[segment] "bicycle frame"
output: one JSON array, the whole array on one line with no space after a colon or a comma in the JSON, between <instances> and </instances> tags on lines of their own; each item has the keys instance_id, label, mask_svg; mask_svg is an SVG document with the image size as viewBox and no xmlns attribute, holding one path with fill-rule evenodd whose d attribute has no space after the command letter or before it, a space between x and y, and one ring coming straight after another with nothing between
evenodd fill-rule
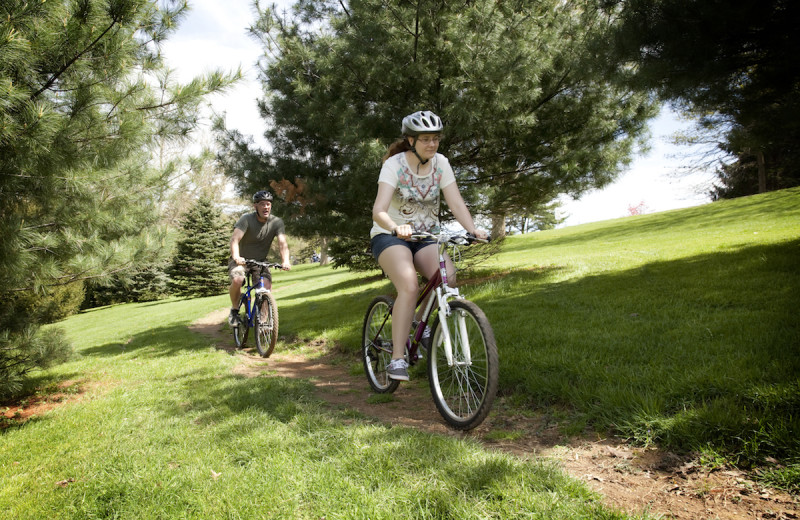
<instances>
[{"instance_id":1,"label":"bicycle frame","mask_svg":"<svg viewBox=\"0 0 800 520\"><path fill-rule=\"evenodd\" d=\"M246 269L245 280L240 300L240 304L244 304L248 327L254 327L255 324L254 319L255 314L254 310L255 306L255 298L251 297L251 292L259 288L264 287L264 279L262 275L257 284L253 284L251 269ZM275 264L263 264L264 267L270 268L275 267Z\"/></svg>"}]
</instances>

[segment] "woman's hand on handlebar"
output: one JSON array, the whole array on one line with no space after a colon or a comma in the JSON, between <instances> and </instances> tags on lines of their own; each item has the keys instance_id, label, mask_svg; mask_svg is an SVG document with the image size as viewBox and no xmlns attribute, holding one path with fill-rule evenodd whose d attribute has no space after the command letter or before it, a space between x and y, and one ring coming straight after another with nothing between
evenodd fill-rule
<instances>
[{"instance_id":1,"label":"woman's hand on handlebar","mask_svg":"<svg viewBox=\"0 0 800 520\"><path fill-rule=\"evenodd\" d=\"M393 234L400 238L405 240L411 237L414 232L414 230L411 225L405 224L397 226L393 231Z\"/></svg>"},{"instance_id":2,"label":"woman's hand on handlebar","mask_svg":"<svg viewBox=\"0 0 800 520\"><path fill-rule=\"evenodd\" d=\"M487 240L489 239L489 235L486 231L482 229L476 228L472 235L479 239L483 240Z\"/></svg>"}]
</instances>

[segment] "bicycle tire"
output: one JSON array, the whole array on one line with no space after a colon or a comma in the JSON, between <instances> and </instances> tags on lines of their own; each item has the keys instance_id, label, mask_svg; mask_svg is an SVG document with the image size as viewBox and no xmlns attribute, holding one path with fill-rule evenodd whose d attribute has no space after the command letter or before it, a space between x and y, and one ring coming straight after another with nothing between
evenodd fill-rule
<instances>
[{"instance_id":1,"label":"bicycle tire","mask_svg":"<svg viewBox=\"0 0 800 520\"><path fill-rule=\"evenodd\" d=\"M393 304L392 298L385 296L378 296L369 304L362 329L362 356L365 372L370 386L376 393L392 393L399 387L399 381L389 378L386 369L392 358L392 320L389 311ZM377 334L380 328L380 335Z\"/></svg>"},{"instance_id":2,"label":"bicycle tire","mask_svg":"<svg viewBox=\"0 0 800 520\"><path fill-rule=\"evenodd\" d=\"M249 323L248 323L244 301L241 301L239 307L239 311L237 324L232 327L232 332L234 337L235 347L238 349L245 348L249 330Z\"/></svg>"},{"instance_id":3,"label":"bicycle tire","mask_svg":"<svg viewBox=\"0 0 800 520\"><path fill-rule=\"evenodd\" d=\"M451 311L450 316L445 316L440 312L438 318L434 323L428 361L428 375L432 396L437 409L448 424L456 430L470 430L480 425L489 414L497 391L499 374L497 346L491 326L483 311L475 303L465 300L454 300L449 303ZM443 328L440 322L446 319L451 338L454 364L448 367L443 340ZM471 364L465 363L462 347L464 338L458 321L463 318L471 355Z\"/></svg>"},{"instance_id":4,"label":"bicycle tire","mask_svg":"<svg viewBox=\"0 0 800 520\"><path fill-rule=\"evenodd\" d=\"M270 356L274 349L277 341L279 324L277 304L271 293L267 293L260 296L257 302L257 307L258 311L255 316L255 320L254 328L256 347L260 355L265 358Z\"/></svg>"}]
</instances>

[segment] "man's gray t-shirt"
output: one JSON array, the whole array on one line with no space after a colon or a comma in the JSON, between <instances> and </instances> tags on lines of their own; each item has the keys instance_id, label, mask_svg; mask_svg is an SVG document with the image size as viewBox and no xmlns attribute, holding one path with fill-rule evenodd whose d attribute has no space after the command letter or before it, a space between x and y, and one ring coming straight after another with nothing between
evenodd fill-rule
<instances>
[{"instance_id":1,"label":"man's gray t-shirt","mask_svg":"<svg viewBox=\"0 0 800 520\"><path fill-rule=\"evenodd\" d=\"M284 222L278 216L270 215L265 223L258 222L256 213L252 212L244 215L235 223L235 228L242 230L244 234L239 243L239 252L240 256L246 259L253 259L259 261L264 261L268 255L273 239L280 234L285 234Z\"/></svg>"}]
</instances>

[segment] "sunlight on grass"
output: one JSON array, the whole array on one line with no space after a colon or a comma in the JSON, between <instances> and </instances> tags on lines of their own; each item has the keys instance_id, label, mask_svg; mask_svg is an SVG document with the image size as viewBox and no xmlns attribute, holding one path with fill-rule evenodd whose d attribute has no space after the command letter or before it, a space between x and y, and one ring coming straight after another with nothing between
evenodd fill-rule
<instances>
[{"instance_id":1,"label":"sunlight on grass","mask_svg":"<svg viewBox=\"0 0 800 520\"><path fill-rule=\"evenodd\" d=\"M42 386L78 380L85 393L26 423L3 430L0 446L0 509L11 518L335 518L459 517L629 518L601 506L596 496L550 464L485 451L473 441L372 424L350 410L327 412L314 397L310 381L234 375L239 355L216 349L210 340L185 328L194 320L229 305L227 294L215 297L112 306L80 313L59 324L75 346L76 358L36 376ZM788 489L798 489L800 458L800 324L795 316L800 303L800 188L688 209L507 238L501 253L471 273L460 273L463 293L487 313L498 341L503 402L521 415L542 413L567 433L614 432L637 442L701 452L710 465L736 463L744 468L771 467L762 478ZM374 295L391 293L391 284L377 272L353 273L314 264L275 274L282 340L278 350L311 342L345 352L350 373L358 373L363 314ZM499 442L518 433L499 429L491 433Z\"/></svg>"}]
</instances>

